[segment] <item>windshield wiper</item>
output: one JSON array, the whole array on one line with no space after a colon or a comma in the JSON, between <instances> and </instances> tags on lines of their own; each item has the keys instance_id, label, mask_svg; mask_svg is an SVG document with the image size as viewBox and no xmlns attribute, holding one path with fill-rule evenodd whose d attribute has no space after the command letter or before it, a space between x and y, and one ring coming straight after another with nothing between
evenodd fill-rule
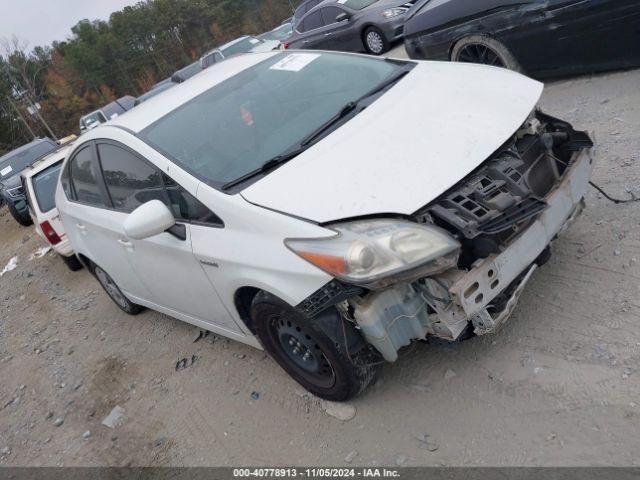
<instances>
[{"instance_id":1,"label":"windshield wiper","mask_svg":"<svg viewBox=\"0 0 640 480\"><path fill-rule=\"evenodd\" d=\"M292 159L307 149L303 147L299 147L274 157L263 163L260 167L245 174L238 178L224 184L221 188L224 191L244 182L258 175L263 174L283 164Z\"/></svg>"},{"instance_id":2,"label":"windshield wiper","mask_svg":"<svg viewBox=\"0 0 640 480\"><path fill-rule=\"evenodd\" d=\"M402 78L409 73L410 69L403 69L388 78L384 81L373 88L360 97L355 100L350 102L343 106L341 110L309 135L303 139L300 145L303 146L309 146L315 139L328 130L350 113L355 110L362 101L383 91L400 80Z\"/></svg>"}]
</instances>

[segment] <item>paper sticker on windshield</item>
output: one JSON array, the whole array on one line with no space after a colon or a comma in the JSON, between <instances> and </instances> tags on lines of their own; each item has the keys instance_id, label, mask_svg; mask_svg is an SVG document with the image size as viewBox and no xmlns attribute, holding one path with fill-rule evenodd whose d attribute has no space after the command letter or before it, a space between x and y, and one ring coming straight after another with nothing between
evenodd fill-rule
<instances>
[{"instance_id":1,"label":"paper sticker on windshield","mask_svg":"<svg viewBox=\"0 0 640 480\"><path fill-rule=\"evenodd\" d=\"M249 38L249 42L252 44L256 44L260 43L260 40L259 40L255 38L251 38L250 40Z\"/></svg>"},{"instance_id":2,"label":"paper sticker on windshield","mask_svg":"<svg viewBox=\"0 0 640 480\"><path fill-rule=\"evenodd\" d=\"M337 0L337 3L342 4L344 4L348 1L346 0Z\"/></svg>"},{"instance_id":3,"label":"paper sticker on windshield","mask_svg":"<svg viewBox=\"0 0 640 480\"><path fill-rule=\"evenodd\" d=\"M309 64L320 56L320 54L304 53L296 53L294 54L290 54L281 60L270 67L270 69L274 70L289 71L296 72L301 70Z\"/></svg>"},{"instance_id":4,"label":"paper sticker on windshield","mask_svg":"<svg viewBox=\"0 0 640 480\"><path fill-rule=\"evenodd\" d=\"M9 174L12 170L12 167L10 166L8 166L1 170L0 169L0 174L1 176L5 176Z\"/></svg>"}]
</instances>

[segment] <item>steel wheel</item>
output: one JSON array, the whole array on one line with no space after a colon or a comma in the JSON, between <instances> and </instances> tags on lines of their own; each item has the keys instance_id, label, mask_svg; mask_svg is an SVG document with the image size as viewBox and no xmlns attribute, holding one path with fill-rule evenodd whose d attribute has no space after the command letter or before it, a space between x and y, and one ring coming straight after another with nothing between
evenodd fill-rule
<instances>
[{"instance_id":1,"label":"steel wheel","mask_svg":"<svg viewBox=\"0 0 640 480\"><path fill-rule=\"evenodd\" d=\"M467 45L460 50L457 56L457 61L467 63L476 63L505 68L505 64L502 58L488 46L476 43Z\"/></svg>"},{"instance_id":2,"label":"steel wheel","mask_svg":"<svg viewBox=\"0 0 640 480\"><path fill-rule=\"evenodd\" d=\"M112 300L122 309L126 309L129 302L123 294L115 283L107 273L99 267L95 267L95 274L98 280Z\"/></svg>"},{"instance_id":3,"label":"steel wheel","mask_svg":"<svg viewBox=\"0 0 640 480\"><path fill-rule=\"evenodd\" d=\"M351 322L346 322L335 308L329 308L313 318L305 317L293 307L267 292L259 292L252 300L251 317L256 334L267 353L294 379L313 394L325 399L336 401L346 400L361 392L374 381L380 362L378 355L364 341L363 337Z\"/></svg>"},{"instance_id":4,"label":"steel wheel","mask_svg":"<svg viewBox=\"0 0 640 480\"><path fill-rule=\"evenodd\" d=\"M362 39L366 50L368 52L375 55L379 55L385 52L389 49L389 45L386 39L383 34L377 27L371 26L364 31Z\"/></svg>"},{"instance_id":5,"label":"steel wheel","mask_svg":"<svg viewBox=\"0 0 640 480\"><path fill-rule=\"evenodd\" d=\"M309 381L322 388L332 387L335 383L335 373L329 361L313 338L298 325L278 315L274 315L269 322L270 333L295 368Z\"/></svg>"}]
</instances>

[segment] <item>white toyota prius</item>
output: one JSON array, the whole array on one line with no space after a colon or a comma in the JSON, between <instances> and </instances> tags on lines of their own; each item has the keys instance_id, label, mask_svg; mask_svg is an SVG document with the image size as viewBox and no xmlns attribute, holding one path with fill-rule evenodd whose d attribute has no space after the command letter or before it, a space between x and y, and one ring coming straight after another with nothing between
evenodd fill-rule
<instances>
[{"instance_id":1,"label":"white toyota prius","mask_svg":"<svg viewBox=\"0 0 640 480\"><path fill-rule=\"evenodd\" d=\"M588 135L536 109L543 85L517 73L480 65L390 60L353 54L288 51L233 57L83 135L75 144L62 169L55 200L74 251L120 308L131 315L146 307L265 350L298 382L319 397L335 400L351 398L373 381L380 363L396 361L400 348L430 336L456 341L496 331L510 315L527 280L548 257L550 244L580 212L593 166L593 145Z\"/></svg>"}]
</instances>

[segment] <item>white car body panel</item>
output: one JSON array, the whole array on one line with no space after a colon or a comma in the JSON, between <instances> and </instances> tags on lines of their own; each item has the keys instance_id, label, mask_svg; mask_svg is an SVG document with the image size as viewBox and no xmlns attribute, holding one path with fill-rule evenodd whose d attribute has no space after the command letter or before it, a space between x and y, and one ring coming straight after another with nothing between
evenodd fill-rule
<instances>
[{"instance_id":1,"label":"white car body panel","mask_svg":"<svg viewBox=\"0 0 640 480\"><path fill-rule=\"evenodd\" d=\"M291 237L316 237L334 235L330 231L311 223L295 219L248 203L239 195L226 195L200 182L145 143L124 130L108 125L103 125L84 135L76 145L80 147L88 140L107 138L121 143L135 150L178 183L224 221L224 228L187 224L187 240L183 242L165 233L143 240L127 239L123 229L126 213L69 202L60 184L56 192L56 202L72 243L78 252L102 266L131 301L201 327L259 348L259 344L239 316L234 301L236 291L243 287L266 289L294 306L329 281L331 277L302 259L284 247L284 239Z\"/></svg>"},{"instance_id":2,"label":"white car body panel","mask_svg":"<svg viewBox=\"0 0 640 480\"><path fill-rule=\"evenodd\" d=\"M366 109L299 156L244 190L241 194L250 202L321 223L341 219L381 213L393 213L409 215L438 197L478 166L514 134L534 108L542 92L543 85L522 75L506 70L471 64L435 62L420 62L408 75Z\"/></svg>"},{"instance_id":3,"label":"white car body panel","mask_svg":"<svg viewBox=\"0 0 640 480\"><path fill-rule=\"evenodd\" d=\"M206 185L134 135L147 126L213 86L278 53L237 55L162 93L125 114L82 135L69 157L88 140L109 139L126 145L160 169L223 220L224 228L186 223L186 240L182 241L165 232L144 240L127 239L122 226L128 214L69 201L59 184L55 199L71 243L77 252L103 267L130 300L206 329L257 347L259 343L241 319L234 299L239 288L248 287L265 290L295 306L333 278L287 249L283 241L288 238L314 238L331 236L336 233L315 223L371 214L411 214L454 185L484 161L520 127L535 106L543 85L516 73L482 66L419 61L411 72L366 109L293 160L233 196Z\"/></svg>"}]
</instances>

